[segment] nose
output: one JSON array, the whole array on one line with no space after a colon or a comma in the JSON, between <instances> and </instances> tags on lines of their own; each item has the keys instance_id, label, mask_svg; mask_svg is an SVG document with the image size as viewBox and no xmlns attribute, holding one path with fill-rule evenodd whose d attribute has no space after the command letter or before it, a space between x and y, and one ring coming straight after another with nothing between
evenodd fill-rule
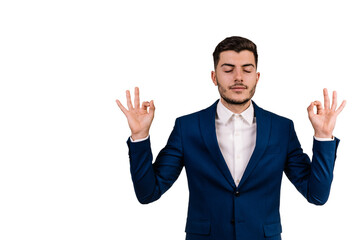
<instances>
[{"instance_id":1,"label":"nose","mask_svg":"<svg viewBox=\"0 0 360 240\"><path fill-rule=\"evenodd\" d=\"M235 71L235 77L234 75L235 79L233 80L243 82L243 78L242 71L240 68L235 68L235 69L234 73Z\"/></svg>"}]
</instances>

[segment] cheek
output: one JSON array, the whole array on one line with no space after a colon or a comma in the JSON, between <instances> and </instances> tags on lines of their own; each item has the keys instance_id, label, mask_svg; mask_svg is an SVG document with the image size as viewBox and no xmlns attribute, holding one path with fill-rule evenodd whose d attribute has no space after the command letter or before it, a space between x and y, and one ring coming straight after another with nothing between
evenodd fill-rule
<instances>
[{"instance_id":1,"label":"cheek","mask_svg":"<svg viewBox=\"0 0 360 240\"><path fill-rule=\"evenodd\" d=\"M219 91L223 93L227 92L226 85L224 83L220 82L218 82L217 86Z\"/></svg>"},{"instance_id":2,"label":"cheek","mask_svg":"<svg viewBox=\"0 0 360 240\"><path fill-rule=\"evenodd\" d=\"M256 74L254 75L250 75L245 78L245 81L250 85L256 85L257 83L257 78Z\"/></svg>"},{"instance_id":3,"label":"cheek","mask_svg":"<svg viewBox=\"0 0 360 240\"><path fill-rule=\"evenodd\" d=\"M219 74L217 79L219 83L226 84L228 84L232 82L233 81L233 77L232 74Z\"/></svg>"}]
</instances>

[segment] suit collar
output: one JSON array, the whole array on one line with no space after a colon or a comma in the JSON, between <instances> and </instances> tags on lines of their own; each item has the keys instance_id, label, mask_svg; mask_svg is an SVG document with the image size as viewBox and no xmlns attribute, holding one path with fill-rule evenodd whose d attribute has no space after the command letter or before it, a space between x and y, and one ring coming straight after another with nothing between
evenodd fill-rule
<instances>
[{"instance_id":1,"label":"suit collar","mask_svg":"<svg viewBox=\"0 0 360 240\"><path fill-rule=\"evenodd\" d=\"M220 150L219 145L217 141L215 125L215 121L217 106L219 101L218 99L215 103L208 108L201 111L200 118L200 128L204 141L216 164L221 171L225 178L234 189L236 186L229 170ZM240 183L239 182L238 188L240 188L251 174L254 169L264 153L269 140L271 125L271 118L270 113L257 106L254 101L252 102L254 109L254 118L256 115L257 130L256 139L256 143L254 151L251 157Z\"/></svg>"},{"instance_id":2,"label":"suit collar","mask_svg":"<svg viewBox=\"0 0 360 240\"><path fill-rule=\"evenodd\" d=\"M217 119L222 123L225 124L230 120L233 115L241 115L247 124L250 125L254 123L255 122L254 115L254 107L251 100L249 107L240 114L236 114L232 112L232 111L225 107L223 103L222 103L220 99L217 104L216 115Z\"/></svg>"}]
</instances>

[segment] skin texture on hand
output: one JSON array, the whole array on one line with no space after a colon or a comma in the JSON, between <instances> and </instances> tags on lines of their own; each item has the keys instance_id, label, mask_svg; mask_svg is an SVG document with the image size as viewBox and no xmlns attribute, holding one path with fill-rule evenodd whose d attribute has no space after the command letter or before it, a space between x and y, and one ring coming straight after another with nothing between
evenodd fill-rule
<instances>
[{"instance_id":1,"label":"skin texture on hand","mask_svg":"<svg viewBox=\"0 0 360 240\"><path fill-rule=\"evenodd\" d=\"M130 90L126 90L127 105L128 109L125 108L117 98L116 102L117 104L126 117L131 131L131 138L134 140L145 138L149 135L149 130L154 117L155 108L153 100L149 101L151 102L146 101L142 102L141 108L140 105L139 88L135 86L134 107L131 100Z\"/></svg>"},{"instance_id":2,"label":"skin texture on hand","mask_svg":"<svg viewBox=\"0 0 360 240\"><path fill-rule=\"evenodd\" d=\"M335 127L336 119L337 117L344 108L346 104L346 101L343 101L337 109L337 94L335 90L333 93L331 107L330 105L330 101L327 89L326 88L323 90L324 100L324 107L320 101L313 101L307 109L308 111L308 116L312 125L314 129L314 136L321 138L333 138L333 131ZM314 107L316 107L316 114L314 111Z\"/></svg>"}]
</instances>

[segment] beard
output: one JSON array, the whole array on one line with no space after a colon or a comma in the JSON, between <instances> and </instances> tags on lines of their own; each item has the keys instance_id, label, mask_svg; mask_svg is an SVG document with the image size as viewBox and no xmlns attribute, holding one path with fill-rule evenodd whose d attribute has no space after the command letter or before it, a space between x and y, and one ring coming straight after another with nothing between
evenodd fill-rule
<instances>
[{"instance_id":1,"label":"beard","mask_svg":"<svg viewBox=\"0 0 360 240\"><path fill-rule=\"evenodd\" d=\"M227 88L221 85L216 78L219 93L222 99L229 104L234 105L244 105L249 102L254 95L255 93L256 87L256 83L249 91L248 96L244 96L244 98L240 99L236 99L232 98L226 94L231 88L231 87L238 86L242 86L246 88L245 90L247 91L249 87L241 83L238 83L231 86Z\"/></svg>"}]
</instances>

